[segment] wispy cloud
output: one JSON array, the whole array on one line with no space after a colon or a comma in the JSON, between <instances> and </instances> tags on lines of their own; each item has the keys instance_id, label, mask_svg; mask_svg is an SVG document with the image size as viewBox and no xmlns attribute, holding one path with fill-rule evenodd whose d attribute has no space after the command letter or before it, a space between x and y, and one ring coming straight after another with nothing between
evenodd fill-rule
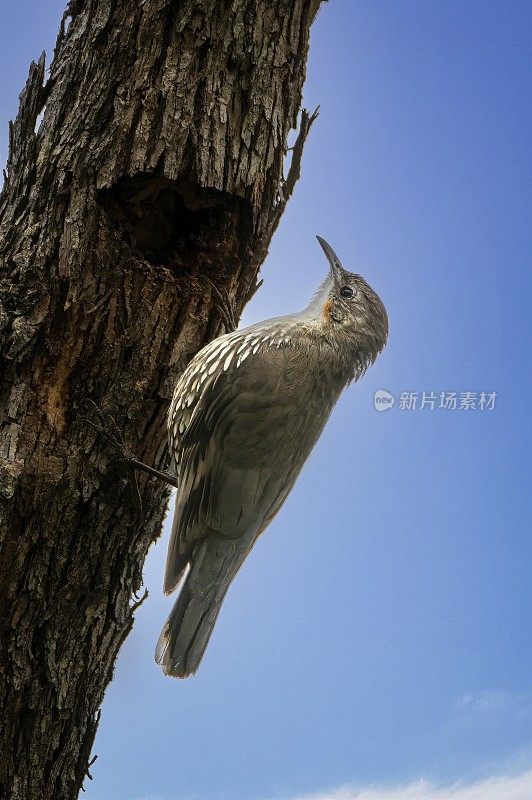
<instances>
[{"instance_id":1,"label":"wispy cloud","mask_svg":"<svg viewBox=\"0 0 532 800\"><path fill-rule=\"evenodd\" d=\"M467 784L459 783L447 786L437 786L425 780L421 780L413 783L388 788L375 786L357 788L348 786L339 788L328 792L313 794L293 800L532 800L532 770L517 775L492 777Z\"/></svg>"},{"instance_id":2,"label":"wispy cloud","mask_svg":"<svg viewBox=\"0 0 532 800\"><path fill-rule=\"evenodd\" d=\"M327 791L292 798L292 800L532 800L532 769L516 774L498 775L467 783L459 782L442 787L424 779L395 786L385 786L373 785L364 787L344 786ZM158 795L148 795L141 800L177 800L176 795L171 798ZM180 796L178 800L191 800L191 798Z\"/></svg>"},{"instance_id":3,"label":"wispy cloud","mask_svg":"<svg viewBox=\"0 0 532 800\"><path fill-rule=\"evenodd\" d=\"M512 709L517 710L523 707L526 699L522 694L514 693L504 690L496 690L491 689L477 692L466 693L457 698L456 705L457 709L463 709L472 711L489 713Z\"/></svg>"}]
</instances>

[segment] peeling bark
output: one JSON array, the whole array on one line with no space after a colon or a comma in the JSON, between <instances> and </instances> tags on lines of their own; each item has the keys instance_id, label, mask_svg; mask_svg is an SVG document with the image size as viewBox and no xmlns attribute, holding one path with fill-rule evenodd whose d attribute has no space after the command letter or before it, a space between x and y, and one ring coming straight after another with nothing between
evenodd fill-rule
<instances>
[{"instance_id":1,"label":"peeling bark","mask_svg":"<svg viewBox=\"0 0 532 800\"><path fill-rule=\"evenodd\" d=\"M175 380L193 354L224 328L212 284L227 294L238 315L252 293L271 238L298 177L302 146L313 118L304 113L288 179L282 178L287 138L298 117L310 26L320 0L145 0L140 4L117 0L72 0L63 19L47 81L44 55L31 66L16 121L10 125L10 151L0 203L0 485L0 798L75 799L86 775L101 704L120 647L131 628L147 549L160 533L168 489L144 474L138 480L143 509L142 524L132 522L131 486L126 468L87 422L87 399L113 416L128 447L145 462L166 469L165 415Z\"/></svg>"}]
</instances>

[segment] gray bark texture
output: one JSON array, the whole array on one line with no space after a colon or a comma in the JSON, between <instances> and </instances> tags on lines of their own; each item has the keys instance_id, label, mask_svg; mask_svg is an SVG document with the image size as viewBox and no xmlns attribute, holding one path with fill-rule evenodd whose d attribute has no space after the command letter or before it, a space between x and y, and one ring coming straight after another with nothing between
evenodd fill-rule
<instances>
[{"instance_id":1,"label":"gray bark texture","mask_svg":"<svg viewBox=\"0 0 532 800\"><path fill-rule=\"evenodd\" d=\"M288 176L282 177L288 133L297 124L311 25L320 0L72 0L63 18L48 77L43 56L31 66L17 117L10 127L10 149L0 207L0 797L12 800L59 800L75 798L87 773L101 705L120 647L132 626L147 548L160 535L169 489L153 477L137 474L143 514L135 519L131 473L103 436L88 423L94 405L113 418L125 442L138 458L160 469L167 468L165 417L175 380L195 352L224 329L217 293L226 293L238 316L252 293L271 238L298 176L302 147L313 117L303 112Z\"/></svg>"}]
</instances>

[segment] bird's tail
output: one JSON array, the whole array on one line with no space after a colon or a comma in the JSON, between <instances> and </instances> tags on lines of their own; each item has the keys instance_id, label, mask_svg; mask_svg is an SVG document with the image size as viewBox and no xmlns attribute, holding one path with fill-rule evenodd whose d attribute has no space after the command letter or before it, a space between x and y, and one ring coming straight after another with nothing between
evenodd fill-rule
<instances>
[{"instance_id":1,"label":"bird's tail","mask_svg":"<svg viewBox=\"0 0 532 800\"><path fill-rule=\"evenodd\" d=\"M162 630L155 650L155 659L161 666L166 675L185 678L195 673L200 664L214 627L223 601L230 584L250 549L253 542L247 543L241 539L229 539L211 535L196 546L192 555L190 567L171 612Z\"/></svg>"}]
</instances>

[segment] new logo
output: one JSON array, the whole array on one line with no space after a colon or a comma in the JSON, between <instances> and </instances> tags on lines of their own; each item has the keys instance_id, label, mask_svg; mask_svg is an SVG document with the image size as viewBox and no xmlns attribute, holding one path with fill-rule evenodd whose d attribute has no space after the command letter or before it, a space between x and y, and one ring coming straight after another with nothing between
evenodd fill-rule
<instances>
[{"instance_id":1,"label":"new logo","mask_svg":"<svg viewBox=\"0 0 532 800\"><path fill-rule=\"evenodd\" d=\"M393 395L387 391L383 389L375 390L374 397L374 406L376 410L380 412L388 410L392 408L395 402L395 399Z\"/></svg>"}]
</instances>

